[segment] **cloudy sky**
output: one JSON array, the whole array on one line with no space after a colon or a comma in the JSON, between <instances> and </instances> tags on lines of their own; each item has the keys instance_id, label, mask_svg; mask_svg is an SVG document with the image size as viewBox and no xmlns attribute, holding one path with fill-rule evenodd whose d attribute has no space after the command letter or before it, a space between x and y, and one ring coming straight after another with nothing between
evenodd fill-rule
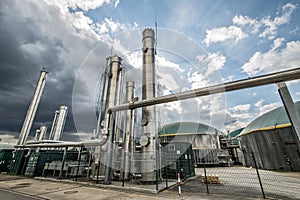
<instances>
[{"instance_id":1,"label":"cloudy sky","mask_svg":"<svg viewBox=\"0 0 300 200\"><path fill-rule=\"evenodd\" d=\"M141 47L141 34L144 28L151 27L157 31L156 79L161 89L157 95L165 95L202 87L298 67L300 63L300 6L298 1L260 0L239 1L233 0L200 1L196 0L181 1L139 0L43 0L0 0L0 111L0 135L2 139L0 147L9 147L16 142L41 69L44 66L49 72L45 88L31 132L30 137L34 136L35 130L42 125L48 126L48 135L55 110L61 105L66 105L70 108L64 135L64 140L76 140L88 137L95 127L97 102L103 69L107 57L116 54L123 58L123 65L126 70L125 79L135 81L137 85L137 97L141 90ZM166 104L157 108L160 125L178 121L192 121L204 123L218 128L226 132L245 126L259 115L282 105L275 85L260 87ZM300 81L291 81L288 85L294 101L300 101Z\"/></svg>"}]
</instances>

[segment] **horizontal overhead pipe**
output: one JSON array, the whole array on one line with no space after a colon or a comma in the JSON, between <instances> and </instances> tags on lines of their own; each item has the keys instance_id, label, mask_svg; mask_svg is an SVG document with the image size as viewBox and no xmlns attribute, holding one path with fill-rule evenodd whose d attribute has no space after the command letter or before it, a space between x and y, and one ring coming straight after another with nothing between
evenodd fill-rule
<instances>
[{"instance_id":1,"label":"horizontal overhead pipe","mask_svg":"<svg viewBox=\"0 0 300 200\"><path fill-rule=\"evenodd\" d=\"M240 80L226 83L219 84L211 86L205 87L183 92L163 96L151 99L149 99L133 102L115 106L108 109L108 113L130 109L134 109L142 107L165 103L197 97L220 93L233 91L260 86L271 84L284 81L289 81L293 80L300 79L300 68L297 68L289 70L268 74L264 75Z\"/></svg>"},{"instance_id":2,"label":"horizontal overhead pipe","mask_svg":"<svg viewBox=\"0 0 300 200\"><path fill-rule=\"evenodd\" d=\"M33 143L22 145L17 145L13 147L18 148L27 148L42 147L46 147L44 148L51 147L76 147L93 146L100 146L104 144L105 144L107 139L105 139L104 138L104 137L107 138L107 136L105 135L102 137L103 139L99 139L95 140L89 140L78 142L61 142L43 143L45 142L37 143Z\"/></svg>"}]
</instances>

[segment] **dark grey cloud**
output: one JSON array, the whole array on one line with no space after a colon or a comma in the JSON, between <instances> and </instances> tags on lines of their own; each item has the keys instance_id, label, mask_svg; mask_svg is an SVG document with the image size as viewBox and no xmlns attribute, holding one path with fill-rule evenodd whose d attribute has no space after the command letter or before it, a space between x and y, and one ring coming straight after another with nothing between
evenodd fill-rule
<instances>
[{"instance_id":1,"label":"dark grey cloud","mask_svg":"<svg viewBox=\"0 0 300 200\"><path fill-rule=\"evenodd\" d=\"M64 19L63 15L57 7L51 5L47 5L44 1L20 1L2 0L0 3L0 97L0 134L13 134L17 138L22 125L39 76L40 71L44 66L49 72L48 77L31 132L30 137L34 135L36 130L40 125L44 125L48 126L48 135L50 130L55 111L61 105L68 105L69 111L65 128L66 135L64 139L78 140L78 137L71 135L77 132L73 119L72 98L73 86L79 70L85 58L94 47L99 45L96 38L89 37L74 28L70 23L70 19ZM99 65L99 59L104 61L108 51L106 47L101 52L97 51L92 53L97 59L89 60L88 65L94 67L102 68ZM85 104L80 107L84 110ZM87 87L85 84L81 87Z\"/></svg>"}]
</instances>

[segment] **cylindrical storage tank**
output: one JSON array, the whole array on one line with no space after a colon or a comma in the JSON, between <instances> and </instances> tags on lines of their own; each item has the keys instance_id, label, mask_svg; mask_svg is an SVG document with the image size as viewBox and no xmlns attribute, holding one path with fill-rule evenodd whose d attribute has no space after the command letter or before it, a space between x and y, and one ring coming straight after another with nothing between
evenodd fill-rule
<instances>
[{"instance_id":1,"label":"cylindrical storage tank","mask_svg":"<svg viewBox=\"0 0 300 200\"><path fill-rule=\"evenodd\" d=\"M40 100L44 87L48 73L45 69L43 69L40 74L40 76L31 102L28 109L22 128L20 132L19 138L17 144L17 145L21 145L25 144L31 128Z\"/></svg>"},{"instance_id":2,"label":"cylindrical storage tank","mask_svg":"<svg viewBox=\"0 0 300 200\"><path fill-rule=\"evenodd\" d=\"M155 106L142 107L142 132L141 141L143 145L142 150L142 160L141 166L142 176L141 180L144 182L151 182L156 181L157 175L155 171L156 167L156 150L155 139L157 132L156 123L156 117ZM142 36L143 48L143 60L142 83L142 100L155 98L155 38L155 34L153 29L145 29Z\"/></svg>"},{"instance_id":3,"label":"cylindrical storage tank","mask_svg":"<svg viewBox=\"0 0 300 200\"><path fill-rule=\"evenodd\" d=\"M248 167L254 166L253 153L254 153L255 158L258 168L269 170L299 171L300 171L300 147L299 140L291 124L288 116L283 106L262 115L253 121L238 135L240 142L241 149L243 153L244 160L243 164ZM298 116L300 113L300 102L296 102L295 106Z\"/></svg>"},{"instance_id":4,"label":"cylindrical storage tank","mask_svg":"<svg viewBox=\"0 0 300 200\"><path fill-rule=\"evenodd\" d=\"M218 152L220 152L219 145L219 136L225 134L219 130L215 128L201 123L191 122L174 122L176 123L168 124L164 125L159 131L160 144L187 142L186 143L192 144L192 147L194 155L195 164L200 165L203 163L203 159L205 159L206 164L216 165L221 164L218 156Z\"/></svg>"}]
</instances>

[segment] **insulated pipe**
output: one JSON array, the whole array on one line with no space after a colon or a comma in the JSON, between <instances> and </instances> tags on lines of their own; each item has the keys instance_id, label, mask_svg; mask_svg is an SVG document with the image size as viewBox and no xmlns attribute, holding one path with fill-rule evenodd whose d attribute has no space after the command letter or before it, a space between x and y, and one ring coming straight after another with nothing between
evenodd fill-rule
<instances>
[{"instance_id":1,"label":"insulated pipe","mask_svg":"<svg viewBox=\"0 0 300 200\"><path fill-rule=\"evenodd\" d=\"M238 90L255 87L276 83L284 81L289 81L293 80L300 79L300 68L297 68L289 70L268 74L264 75L246 79L210 86L196 89L175 94L172 94L150 99L143 100L135 102L128 103L112 107L107 111L111 112L121 111L123 110L132 109L159 104L182 100L203 96Z\"/></svg>"},{"instance_id":2,"label":"insulated pipe","mask_svg":"<svg viewBox=\"0 0 300 200\"><path fill-rule=\"evenodd\" d=\"M27 112L22 128L20 132L19 138L17 144L17 145L21 145L25 144L26 141L30 131L38 107L41 97L46 81L46 80L48 73L45 69L42 69L41 73L40 71L40 76L31 102L27 111Z\"/></svg>"}]
</instances>

